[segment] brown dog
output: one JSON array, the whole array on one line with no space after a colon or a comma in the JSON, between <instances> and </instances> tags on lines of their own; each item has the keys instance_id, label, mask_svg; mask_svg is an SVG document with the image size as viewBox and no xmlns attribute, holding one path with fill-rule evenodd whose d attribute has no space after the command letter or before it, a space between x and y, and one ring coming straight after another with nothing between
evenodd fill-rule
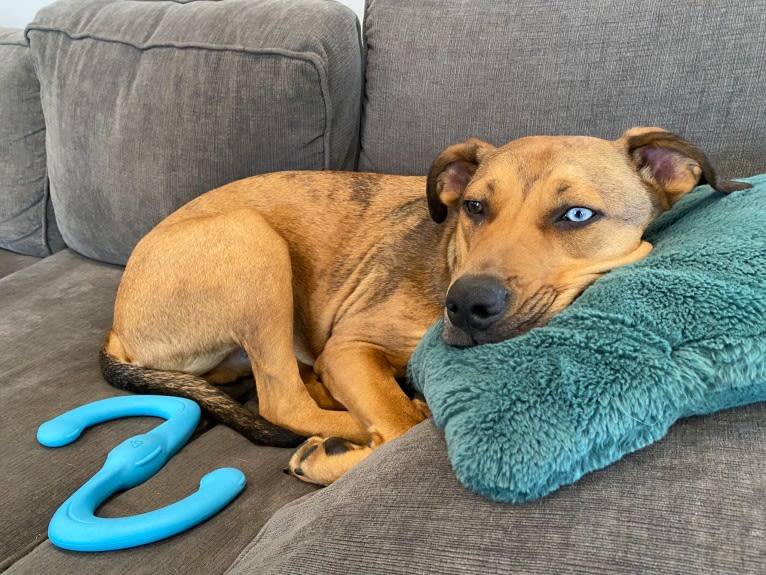
<instances>
[{"instance_id":1,"label":"brown dog","mask_svg":"<svg viewBox=\"0 0 766 575\"><path fill-rule=\"evenodd\" d=\"M138 244L129 261L117 295L113 327L101 351L104 374L111 384L134 391L183 395L198 401L207 412L255 441L283 445L297 438L268 424L310 437L293 456L289 471L304 480L327 485L384 442L401 435L428 415L423 403L409 398L396 382L424 331L441 316L445 317L443 337L448 344L466 346L507 339L544 324L603 273L644 257L652 248L641 237L650 221L702 181L725 193L748 185L718 181L705 155L679 137L657 128L632 129L614 142L584 137L528 137L497 148L476 139L452 146L439 155L426 178L353 173L309 172L274 173L238 181L200 196L165 219ZM253 369L261 416L251 413L213 385L230 381Z\"/></svg>"}]
</instances>

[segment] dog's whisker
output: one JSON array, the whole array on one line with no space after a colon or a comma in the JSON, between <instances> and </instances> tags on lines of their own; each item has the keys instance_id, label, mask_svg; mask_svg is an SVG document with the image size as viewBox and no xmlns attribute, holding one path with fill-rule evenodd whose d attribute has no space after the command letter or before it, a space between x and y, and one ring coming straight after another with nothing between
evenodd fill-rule
<instances>
[{"instance_id":1,"label":"dog's whisker","mask_svg":"<svg viewBox=\"0 0 766 575\"><path fill-rule=\"evenodd\" d=\"M523 305L517 313L517 317L524 318L516 323L516 331L520 334L530 330L534 327L538 327L547 321L551 309L554 305L558 295L556 290L551 286L545 286L534 293L532 298L528 299Z\"/></svg>"}]
</instances>

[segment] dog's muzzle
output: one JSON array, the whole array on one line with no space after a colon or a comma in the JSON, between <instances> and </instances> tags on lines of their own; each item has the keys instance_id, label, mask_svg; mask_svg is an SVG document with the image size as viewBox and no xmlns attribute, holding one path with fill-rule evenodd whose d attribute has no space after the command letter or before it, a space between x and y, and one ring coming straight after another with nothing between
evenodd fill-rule
<instances>
[{"instance_id":1,"label":"dog's muzzle","mask_svg":"<svg viewBox=\"0 0 766 575\"><path fill-rule=\"evenodd\" d=\"M468 347L498 339L491 335L492 329L506 314L511 299L508 289L496 278L485 275L467 275L456 280L448 291L446 301L446 319L443 337L447 344L462 347Z\"/></svg>"}]
</instances>

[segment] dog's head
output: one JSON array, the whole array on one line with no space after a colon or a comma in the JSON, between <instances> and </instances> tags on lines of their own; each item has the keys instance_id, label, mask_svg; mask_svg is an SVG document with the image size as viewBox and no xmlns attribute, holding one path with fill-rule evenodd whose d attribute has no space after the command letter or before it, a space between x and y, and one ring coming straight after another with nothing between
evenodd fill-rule
<instances>
[{"instance_id":1,"label":"dog's head","mask_svg":"<svg viewBox=\"0 0 766 575\"><path fill-rule=\"evenodd\" d=\"M636 261L648 254L652 247L641 238L650 221L700 183L708 183L721 193L751 187L745 183L717 181L713 168L704 154L680 137L658 128L633 128L614 141L585 137L526 137L496 148L475 138L446 148L435 160L427 177L427 196L430 215L438 223L449 219L455 226L451 284L446 297L443 339L449 344L463 347L504 340L542 325L568 305L592 282L611 269Z\"/></svg>"}]
</instances>

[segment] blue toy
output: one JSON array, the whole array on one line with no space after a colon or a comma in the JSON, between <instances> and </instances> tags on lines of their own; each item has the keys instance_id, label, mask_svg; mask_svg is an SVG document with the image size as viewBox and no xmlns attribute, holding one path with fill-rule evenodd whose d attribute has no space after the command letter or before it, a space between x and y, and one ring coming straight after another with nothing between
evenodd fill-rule
<instances>
[{"instance_id":1,"label":"blue toy","mask_svg":"<svg viewBox=\"0 0 766 575\"><path fill-rule=\"evenodd\" d=\"M164 465L187 441L196 427L200 416L200 409L195 402L177 397L144 395L117 397L94 402L67 412L41 425L38 430L37 440L47 447L60 447L74 442L87 427L118 418L143 415L159 417L168 420L146 433L127 439L109 453L103 466L95 475L62 504L51 520L48 531L50 541L63 549L79 551L104 551L128 548L157 541L179 533L204 521L222 509L241 492L245 485L245 476L239 469L220 468L203 477L197 492L171 505L139 515L121 518L99 518L94 515L97 508L114 493L135 487L156 474Z\"/></svg>"}]
</instances>

